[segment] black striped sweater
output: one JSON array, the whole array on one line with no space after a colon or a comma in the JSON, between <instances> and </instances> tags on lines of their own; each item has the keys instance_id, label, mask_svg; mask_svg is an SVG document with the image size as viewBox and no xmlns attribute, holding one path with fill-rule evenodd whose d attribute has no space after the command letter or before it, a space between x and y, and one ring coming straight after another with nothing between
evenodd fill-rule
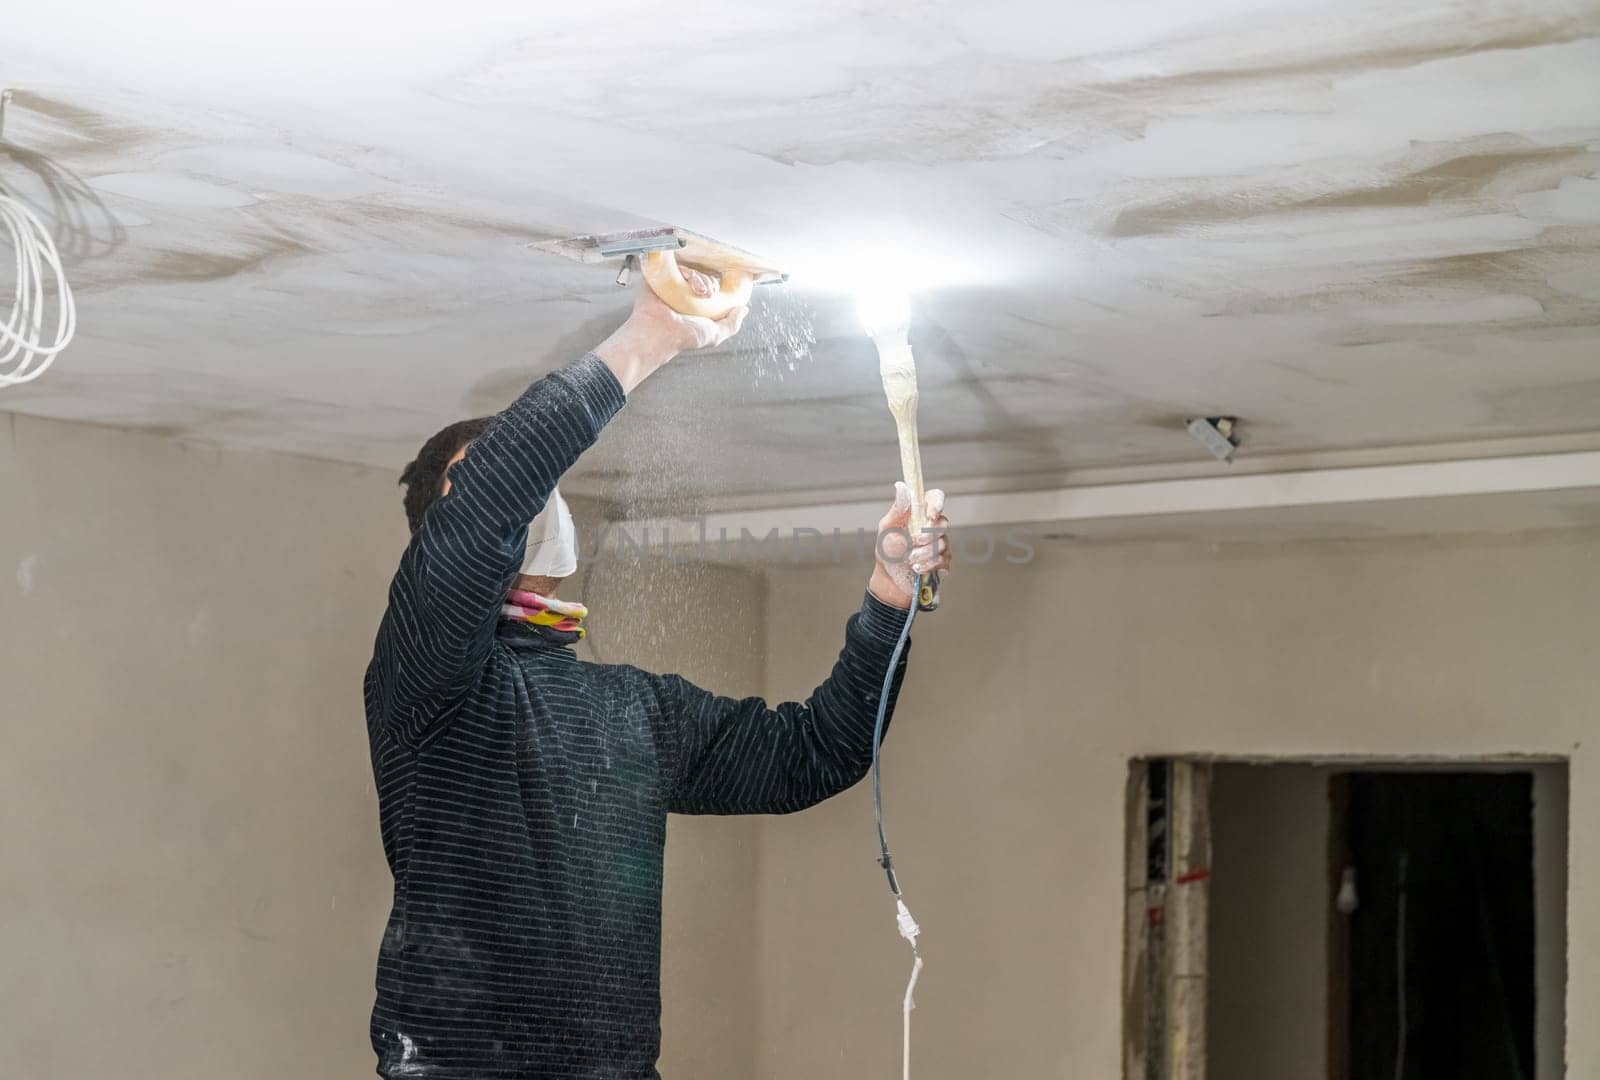
<instances>
[{"instance_id":1,"label":"black striped sweater","mask_svg":"<svg viewBox=\"0 0 1600 1080\"><path fill-rule=\"evenodd\" d=\"M520 565L527 527L558 481L626 400L605 363L590 355L534 384L495 420L451 472L452 490L431 507L400 562L365 681L366 714L385 852L396 884L393 907L379 952L371 1036L381 1076L466 1080L638 1080L655 1077L659 1043L660 894L667 814L787 813L808 807L851 786L868 771L877 695L905 613L868 596L846 625L844 646L830 675L804 704L719 697L680 678L584 661L530 627L499 620L501 602Z\"/></svg>"}]
</instances>

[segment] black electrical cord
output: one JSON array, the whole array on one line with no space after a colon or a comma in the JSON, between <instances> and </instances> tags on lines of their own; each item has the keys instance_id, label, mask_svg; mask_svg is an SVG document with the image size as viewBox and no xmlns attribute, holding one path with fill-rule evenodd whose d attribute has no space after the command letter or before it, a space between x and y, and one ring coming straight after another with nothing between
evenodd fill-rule
<instances>
[{"instance_id":1,"label":"black electrical cord","mask_svg":"<svg viewBox=\"0 0 1600 1080\"><path fill-rule=\"evenodd\" d=\"M912 601L890 660L881 689L873 736L872 775L873 800L880 851L880 865L885 871L892 893L898 898L901 894L894 871L884 827L881 786L881 748L892 685L900 661L908 641L911 627L918 610L918 601L926 576L918 578Z\"/></svg>"}]
</instances>

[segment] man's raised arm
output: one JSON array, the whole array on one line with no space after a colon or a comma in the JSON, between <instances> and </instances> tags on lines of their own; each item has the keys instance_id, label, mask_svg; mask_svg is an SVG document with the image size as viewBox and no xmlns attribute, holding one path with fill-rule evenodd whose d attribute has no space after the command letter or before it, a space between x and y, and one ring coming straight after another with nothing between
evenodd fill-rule
<instances>
[{"instance_id":1,"label":"man's raised arm","mask_svg":"<svg viewBox=\"0 0 1600 1080\"><path fill-rule=\"evenodd\" d=\"M806 701L770 706L758 696L739 700L712 694L675 675L657 680L665 712L676 721L669 806L673 812L701 814L784 813L803 809L843 791L864 777L870 766L877 709L891 659L917 591L917 574L948 570L951 562L942 491L928 491L929 533L914 539L907 534L911 505L901 484L896 503L879 524L878 562L861 609L847 620L844 645L831 672ZM892 713L907 659L902 653L891 683L886 717Z\"/></svg>"},{"instance_id":2,"label":"man's raised arm","mask_svg":"<svg viewBox=\"0 0 1600 1080\"><path fill-rule=\"evenodd\" d=\"M405 552L392 583L376 653L385 727L400 743L417 744L447 719L476 679L488 655L502 601L521 565L528 523L541 511L561 476L596 439L601 429L626 401L620 382L598 356L591 354L533 384L514 404L497 416L449 473L449 491L430 506Z\"/></svg>"},{"instance_id":3,"label":"man's raised arm","mask_svg":"<svg viewBox=\"0 0 1600 1080\"><path fill-rule=\"evenodd\" d=\"M392 585L376 648L375 672L385 730L404 745L418 745L447 722L480 673L491 648L499 609L522 561L528 524L543 508L562 475L595 440L635 386L682 350L718 344L737 331L746 313L742 307L719 322L677 315L642 286L628 321L592 353L534 383L515 403L496 417L450 471L448 491L428 508L406 551Z\"/></svg>"}]
</instances>

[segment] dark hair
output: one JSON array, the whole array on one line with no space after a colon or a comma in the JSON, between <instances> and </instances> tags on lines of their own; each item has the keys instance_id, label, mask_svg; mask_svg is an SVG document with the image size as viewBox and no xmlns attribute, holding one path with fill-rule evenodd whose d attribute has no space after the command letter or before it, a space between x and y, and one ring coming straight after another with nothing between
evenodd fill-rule
<instances>
[{"instance_id":1,"label":"dark hair","mask_svg":"<svg viewBox=\"0 0 1600 1080\"><path fill-rule=\"evenodd\" d=\"M490 423L491 417L478 417L453 423L435 434L424 443L414 460L404 468L398 483L405 487L404 506L411 531L415 533L419 528L427 510L442 494L448 463L460 449L481 435Z\"/></svg>"}]
</instances>

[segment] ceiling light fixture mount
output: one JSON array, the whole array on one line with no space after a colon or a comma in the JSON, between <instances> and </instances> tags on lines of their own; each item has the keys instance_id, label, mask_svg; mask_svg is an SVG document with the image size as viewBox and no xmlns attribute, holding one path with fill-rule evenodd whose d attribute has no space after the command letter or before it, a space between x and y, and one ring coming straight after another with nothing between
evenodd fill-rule
<instances>
[{"instance_id":1,"label":"ceiling light fixture mount","mask_svg":"<svg viewBox=\"0 0 1600 1080\"><path fill-rule=\"evenodd\" d=\"M1190 435L1203 445L1217 460L1226 463L1230 462L1239 444L1236 433L1238 418L1229 416L1215 417L1197 417L1187 420L1186 429Z\"/></svg>"}]
</instances>

